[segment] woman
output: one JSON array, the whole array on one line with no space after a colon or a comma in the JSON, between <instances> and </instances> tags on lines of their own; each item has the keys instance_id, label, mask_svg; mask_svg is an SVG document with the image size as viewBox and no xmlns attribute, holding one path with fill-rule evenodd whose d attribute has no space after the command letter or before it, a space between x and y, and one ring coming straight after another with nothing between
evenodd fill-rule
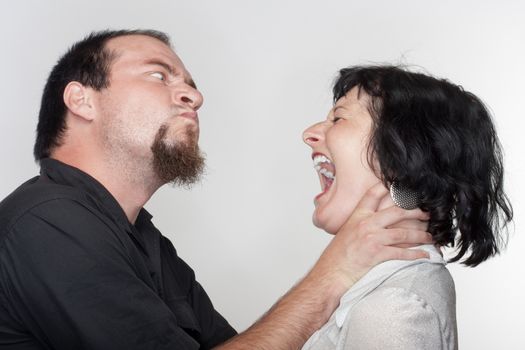
<instances>
[{"instance_id":1,"label":"woman","mask_svg":"<svg viewBox=\"0 0 525 350\"><path fill-rule=\"evenodd\" d=\"M408 209L418 207L429 214L428 228L438 246L456 246L457 250L451 262L462 260L466 266L475 266L499 252L501 230L512 218L512 209L503 190L502 156L496 132L487 109L476 96L449 82L393 66L365 66L342 69L334 87L334 105L326 120L312 126L303 133L304 141L312 148L314 164L319 173L322 191L315 199L314 224L330 233L336 233L351 213L366 190L379 180L391 189L392 197L382 202L380 210L397 204ZM430 258L412 262L392 261L381 264L371 270L342 297L339 306L327 323L310 338L302 349L457 349L454 284L440 253L434 246L419 246L429 253Z\"/></svg>"}]
</instances>

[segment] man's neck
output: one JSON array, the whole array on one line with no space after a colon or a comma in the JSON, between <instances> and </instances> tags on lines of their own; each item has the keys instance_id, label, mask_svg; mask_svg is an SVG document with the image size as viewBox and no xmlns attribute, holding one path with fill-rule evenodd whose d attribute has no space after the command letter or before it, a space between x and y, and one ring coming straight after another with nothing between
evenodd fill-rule
<instances>
[{"instance_id":1,"label":"man's neck","mask_svg":"<svg viewBox=\"0 0 525 350\"><path fill-rule=\"evenodd\" d=\"M125 213L130 223L134 224L140 211L156 190L163 184L158 181L150 180L154 178L153 174L148 174L146 169L141 173L140 169L131 169L116 162L107 161L84 154L82 156L70 154L65 152L55 151L51 157L64 163L77 168L93 177L105 187L117 201Z\"/></svg>"}]
</instances>

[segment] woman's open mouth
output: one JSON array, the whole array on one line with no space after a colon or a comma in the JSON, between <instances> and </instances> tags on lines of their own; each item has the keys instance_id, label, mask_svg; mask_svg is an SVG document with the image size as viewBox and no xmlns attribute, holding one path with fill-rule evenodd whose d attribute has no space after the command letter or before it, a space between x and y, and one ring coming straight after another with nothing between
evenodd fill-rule
<instances>
[{"instance_id":1,"label":"woman's open mouth","mask_svg":"<svg viewBox=\"0 0 525 350\"><path fill-rule=\"evenodd\" d=\"M322 192L315 197L315 201L316 200L327 192L328 192L334 181L336 172L335 167L331 160L323 154L317 152L312 155L315 170L318 172L321 184Z\"/></svg>"}]
</instances>

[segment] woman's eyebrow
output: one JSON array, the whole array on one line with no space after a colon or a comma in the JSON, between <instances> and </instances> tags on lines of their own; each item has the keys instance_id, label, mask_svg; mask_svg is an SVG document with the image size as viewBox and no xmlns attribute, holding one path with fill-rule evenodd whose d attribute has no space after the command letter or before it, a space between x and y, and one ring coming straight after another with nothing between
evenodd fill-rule
<instances>
[{"instance_id":1,"label":"woman's eyebrow","mask_svg":"<svg viewBox=\"0 0 525 350\"><path fill-rule=\"evenodd\" d=\"M334 113L339 109L343 109L346 110L348 109L344 107L346 106L338 105L340 106L335 106L333 110L333 114Z\"/></svg>"}]
</instances>

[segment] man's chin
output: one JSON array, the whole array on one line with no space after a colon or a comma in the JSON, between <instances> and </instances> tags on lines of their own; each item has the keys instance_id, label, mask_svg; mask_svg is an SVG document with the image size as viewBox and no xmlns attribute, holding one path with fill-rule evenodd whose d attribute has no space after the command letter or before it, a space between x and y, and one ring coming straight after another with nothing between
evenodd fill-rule
<instances>
[{"instance_id":1,"label":"man's chin","mask_svg":"<svg viewBox=\"0 0 525 350\"><path fill-rule=\"evenodd\" d=\"M181 186L189 186L199 181L204 171L205 163L205 157L200 150L197 143L198 135L193 134L191 129L186 132L184 139L175 141L171 146L165 139L167 131L167 126L163 126L159 130L152 146L153 160L153 164L154 170L157 176L162 183L170 183Z\"/></svg>"},{"instance_id":2,"label":"man's chin","mask_svg":"<svg viewBox=\"0 0 525 350\"><path fill-rule=\"evenodd\" d=\"M169 148L173 148L173 149L182 147L186 149L198 148L199 147L198 142L198 138L185 134L183 136L171 137L169 138L165 136L162 140L162 141L168 149Z\"/></svg>"}]
</instances>

